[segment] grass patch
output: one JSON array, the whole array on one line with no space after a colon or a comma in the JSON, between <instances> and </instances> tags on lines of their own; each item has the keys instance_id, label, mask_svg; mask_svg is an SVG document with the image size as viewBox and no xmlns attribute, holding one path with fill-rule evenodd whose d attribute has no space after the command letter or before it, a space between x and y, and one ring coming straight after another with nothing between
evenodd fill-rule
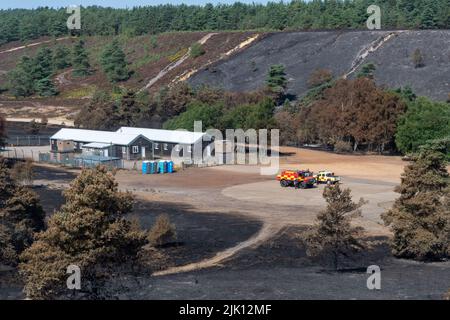
<instances>
[{"instance_id":1,"label":"grass patch","mask_svg":"<svg viewBox=\"0 0 450 320\"><path fill-rule=\"evenodd\" d=\"M93 95L96 90L96 86L92 85L88 86L85 86L67 91L62 93L61 95L63 98L74 99L78 99L90 97Z\"/></svg>"}]
</instances>

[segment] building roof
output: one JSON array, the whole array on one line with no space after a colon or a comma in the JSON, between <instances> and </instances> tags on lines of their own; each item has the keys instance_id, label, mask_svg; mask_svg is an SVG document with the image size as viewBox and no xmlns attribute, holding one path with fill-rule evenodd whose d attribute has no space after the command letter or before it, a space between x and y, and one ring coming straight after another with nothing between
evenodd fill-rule
<instances>
[{"instance_id":1,"label":"building roof","mask_svg":"<svg viewBox=\"0 0 450 320\"><path fill-rule=\"evenodd\" d=\"M85 144L81 147L84 148L88 148L99 149L103 149L107 148L111 146L111 144L103 143L93 142L91 143Z\"/></svg>"},{"instance_id":2,"label":"building roof","mask_svg":"<svg viewBox=\"0 0 450 320\"><path fill-rule=\"evenodd\" d=\"M194 132L178 130L169 130L157 129L143 128L125 127L121 127L116 133L131 134L140 134L148 139L152 141L173 143L180 144L193 144L203 138L207 134L200 132Z\"/></svg>"},{"instance_id":3,"label":"building roof","mask_svg":"<svg viewBox=\"0 0 450 320\"><path fill-rule=\"evenodd\" d=\"M82 142L92 142L108 144L121 145L128 145L138 138L142 134L136 133L123 133L106 131L90 130L67 128L63 128L51 137L51 139L62 140L70 140Z\"/></svg>"}]
</instances>

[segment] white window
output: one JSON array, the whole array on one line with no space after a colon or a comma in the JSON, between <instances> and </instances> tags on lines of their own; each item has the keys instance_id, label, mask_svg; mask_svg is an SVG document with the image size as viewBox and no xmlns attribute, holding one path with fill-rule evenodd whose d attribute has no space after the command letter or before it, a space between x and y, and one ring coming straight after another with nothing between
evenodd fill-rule
<instances>
[{"instance_id":1,"label":"white window","mask_svg":"<svg viewBox=\"0 0 450 320\"><path fill-rule=\"evenodd\" d=\"M159 149L159 143L154 143L154 149L157 150Z\"/></svg>"},{"instance_id":2,"label":"white window","mask_svg":"<svg viewBox=\"0 0 450 320\"><path fill-rule=\"evenodd\" d=\"M139 153L139 146L132 146L132 153L135 154Z\"/></svg>"},{"instance_id":3,"label":"white window","mask_svg":"<svg viewBox=\"0 0 450 320\"><path fill-rule=\"evenodd\" d=\"M126 154L127 152L127 147L122 147L122 154Z\"/></svg>"},{"instance_id":4,"label":"white window","mask_svg":"<svg viewBox=\"0 0 450 320\"><path fill-rule=\"evenodd\" d=\"M168 145L169 144L165 143L163 145L164 150L167 151L168 149Z\"/></svg>"},{"instance_id":5,"label":"white window","mask_svg":"<svg viewBox=\"0 0 450 320\"><path fill-rule=\"evenodd\" d=\"M192 146L190 145L188 145L187 150L188 153L191 153L192 151Z\"/></svg>"}]
</instances>

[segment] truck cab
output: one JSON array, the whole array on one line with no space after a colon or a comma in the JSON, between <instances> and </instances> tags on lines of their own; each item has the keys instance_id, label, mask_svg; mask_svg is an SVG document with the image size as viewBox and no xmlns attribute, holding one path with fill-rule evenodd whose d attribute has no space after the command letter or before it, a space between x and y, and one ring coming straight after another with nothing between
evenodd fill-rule
<instances>
[{"instance_id":1,"label":"truck cab","mask_svg":"<svg viewBox=\"0 0 450 320\"><path fill-rule=\"evenodd\" d=\"M340 177L335 175L334 172L328 171L319 171L317 175L316 176L316 180L318 184L322 184L333 185L339 182L340 182L341 178Z\"/></svg>"}]
</instances>

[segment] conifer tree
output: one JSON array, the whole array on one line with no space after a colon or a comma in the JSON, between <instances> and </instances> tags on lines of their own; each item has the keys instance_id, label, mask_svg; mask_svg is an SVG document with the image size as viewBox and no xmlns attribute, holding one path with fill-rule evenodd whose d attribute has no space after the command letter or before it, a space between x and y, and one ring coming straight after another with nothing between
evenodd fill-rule
<instances>
[{"instance_id":1,"label":"conifer tree","mask_svg":"<svg viewBox=\"0 0 450 320\"><path fill-rule=\"evenodd\" d=\"M23 56L20 60L15 69L14 69L8 73L9 89L12 94L17 97L26 96L31 96L34 92L34 85L33 64L33 60L26 56Z\"/></svg>"},{"instance_id":2,"label":"conifer tree","mask_svg":"<svg viewBox=\"0 0 450 320\"><path fill-rule=\"evenodd\" d=\"M358 238L362 231L361 228L351 226L351 219L361 216L360 207L366 203L362 198L356 203L352 201L350 188L342 190L339 184L335 184L337 185L324 187L323 196L327 203L326 209L318 214L317 219L318 220L315 226L311 228L304 238L307 246L307 253L312 256L325 255L331 254L334 269L338 271L339 265L339 260L342 255L346 256L350 252L359 250L363 248L363 244Z\"/></svg>"},{"instance_id":3,"label":"conifer tree","mask_svg":"<svg viewBox=\"0 0 450 320\"><path fill-rule=\"evenodd\" d=\"M130 76L130 72L127 65L125 54L122 49L118 40L114 39L112 43L106 46L101 56L101 60L100 60L103 70L106 74L109 80L114 83L115 82L123 81L127 80Z\"/></svg>"},{"instance_id":4,"label":"conifer tree","mask_svg":"<svg viewBox=\"0 0 450 320\"><path fill-rule=\"evenodd\" d=\"M27 188L16 184L12 178L9 170L3 162L0 162L0 263L15 265L18 261L18 255L33 243L35 236L35 232L41 231L44 227L44 212L39 202L38 196Z\"/></svg>"},{"instance_id":5,"label":"conifer tree","mask_svg":"<svg viewBox=\"0 0 450 320\"><path fill-rule=\"evenodd\" d=\"M83 285L80 293L91 298L102 298L105 294L102 290L105 281L114 275L114 270L128 262L132 262L141 248L146 242L144 233L139 230L129 221L124 216L132 210L133 200L131 194L118 191L118 185L113 176L103 167L98 167L94 169L84 169L64 193L66 201L59 211L49 219L47 230L39 234L36 242L22 254L23 263L21 263L20 268L25 280L25 291L28 297L37 299L58 297L67 293L66 280L66 270L69 265L75 265L79 267L82 273Z\"/></svg>"},{"instance_id":6,"label":"conifer tree","mask_svg":"<svg viewBox=\"0 0 450 320\"><path fill-rule=\"evenodd\" d=\"M70 51L66 46L58 46L55 50L53 56L53 64L55 68L59 70L64 69L70 66L71 66Z\"/></svg>"},{"instance_id":7,"label":"conifer tree","mask_svg":"<svg viewBox=\"0 0 450 320\"><path fill-rule=\"evenodd\" d=\"M91 74L91 67L89 61L88 55L85 48L85 44L83 40L79 40L74 46L72 52L72 63L73 69L72 74L77 77L83 77L88 75Z\"/></svg>"},{"instance_id":8,"label":"conifer tree","mask_svg":"<svg viewBox=\"0 0 450 320\"><path fill-rule=\"evenodd\" d=\"M410 164L406 167L401 179L401 184L396 189L400 196L389 211L383 214L382 218L386 225L390 226L394 234L392 245L393 254L399 257L420 260L438 260L450 256L450 200L449 175L446 168L445 159L445 151L442 144L430 144L423 148Z\"/></svg>"}]
</instances>

